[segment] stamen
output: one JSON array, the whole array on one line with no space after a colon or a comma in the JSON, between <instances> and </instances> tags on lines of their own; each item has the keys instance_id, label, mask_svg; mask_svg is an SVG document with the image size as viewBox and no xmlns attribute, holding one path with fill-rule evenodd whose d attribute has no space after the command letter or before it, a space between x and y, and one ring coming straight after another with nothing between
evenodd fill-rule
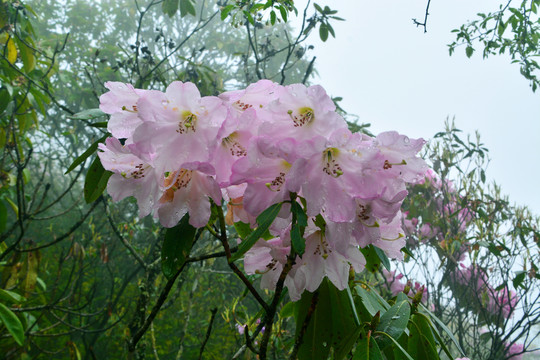
<instances>
[{"instance_id":1,"label":"stamen","mask_svg":"<svg viewBox=\"0 0 540 360\"><path fill-rule=\"evenodd\" d=\"M145 171L150 167L149 165L145 166L141 162L141 164L136 165L132 171L128 173L124 172L121 173L121 176L127 179L132 178L137 180L145 177Z\"/></svg>"},{"instance_id":2,"label":"stamen","mask_svg":"<svg viewBox=\"0 0 540 360\"><path fill-rule=\"evenodd\" d=\"M247 152L245 148L239 143L235 140L237 134L234 131L232 134L227 137L223 139L222 144L227 148L228 148L231 153L231 155L240 157L241 156L246 156Z\"/></svg>"},{"instance_id":3,"label":"stamen","mask_svg":"<svg viewBox=\"0 0 540 360\"><path fill-rule=\"evenodd\" d=\"M252 105L250 104L245 103L240 100L237 100L237 101L233 103L233 107L237 108L238 110L243 111L247 110L247 109L252 107Z\"/></svg>"},{"instance_id":4,"label":"stamen","mask_svg":"<svg viewBox=\"0 0 540 360\"><path fill-rule=\"evenodd\" d=\"M270 183L265 183L266 187L272 191L276 191L276 192L281 190L281 188L285 181L285 175L287 175L283 172L279 172L281 173Z\"/></svg>"},{"instance_id":5,"label":"stamen","mask_svg":"<svg viewBox=\"0 0 540 360\"><path fill-rule=\"evenodd\" d=\"M342 175L343 171L339 163L335 159L339 152L338 148L327 148L323 154L323 163L324 165L323 170L326 174L336 178Z\"/></svg>"},{"instance_id":6,"label":"stamen","mask_svg":"<svg viewBox=\"0 0 540 360\"><path fill-rule=\"evenodd\" d=\"M196 132L196 128L197 116L194 114L188 111L183 111L181 115L181 119L178 124L178 129L175 131L181 134L183 134L189 132L189 131Z\"/></svg>"},{"instance_id":7,"label":"stamen","mask_svg":"<svg viewBox=\"0 0 540 360\"><path fill-rule=\"evenodd\" d=\"M310 122L314 120L314 110L308 107L299 108L298 115L293 115L293 111L288 109L288 113L294 123L294 127L300 127L310 123Z\"/></svg>"},{"instance_id":8,"label":"stamen","mask_svg":"<svg viewBox=\"0 0 540 360\"><path fill-rule=\"evenodd\" d=\"M174 198L174 193L178 190L182 188L186 188L190 182L192 178L193 170L180 169L179 173L177 177L177 172L170 173L164 180L164 186L167 188L160 199L160 203L171 202ZM173 185L171 186L172 181L175 181Z\"/></svg>"}]
</instances>

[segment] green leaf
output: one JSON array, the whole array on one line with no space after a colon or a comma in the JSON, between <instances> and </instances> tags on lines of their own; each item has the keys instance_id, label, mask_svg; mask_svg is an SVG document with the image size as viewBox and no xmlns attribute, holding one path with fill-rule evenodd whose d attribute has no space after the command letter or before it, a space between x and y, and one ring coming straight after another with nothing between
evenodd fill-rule
<instances>
[{"instance_id":1,"label":"green leaf","mask_svg":"<svg viewBox=\"0 0 540 360\"><path fill-rule=\"evenodd\" d=\"M95 122L97 123L88 124L88 126L98 128L107 128L108 124L108 122Z\"/></svg>"},{"instance_id":2,"label":"green leaf","mask_svg":"<svg viewBox=\"0 0 540 360\"><path fill-rule=\"evenodd\" d=\"M2 289L0 289L0 300L5 303L20 303L24 301L25 299L24 297L14 292Z\"/></svg>"},{"instance_id":3,"label":"green leaf","mask_svg":"<svg viewBox=\"0 0 540 360\"><path fill-rule=\"evenodd\" d=\"M378 324L377 330L381 332L386 333L397 340L406 329L409 320L410 312L410 307L409 302L405 300L406 301L397 302L381 316L379 326ZM379 340L382 350L388 345L390 345L390 341L386 338L382 338Z\"/></svg>"},{"instance_id":4,"label":"green leaf","mask_svg":"<svg viewBox=\"0 0 540 360\"><path fill-rule=\"evenodd\" d=\"M314 3L314 6L318 12L322 13L320 14L324 13L323 9L316 3Z\"/></svg>"},{"instance_id":5,"label":"green leaf","mask_svg":"<svg viewBox=\"0 0 540 360\"><path fill-rule=\"evenodd\" d=\"M299 348L298 355L299 360L309 359L310 360L326 360L332 346L336 352L342 353L340 346L345 344L342 340L354 332L358 328L353 321L353 312L346 291L340 291L328 280L324 279L317 291L318 295L318 299L305 333L303 337L303 341ZM296 336L298 337L300 331L303 325L311 305L314 294L308 292L304 292L301 299L297 302L296 323Z\"/></svg>"},{"instance_id":6,"label":"green leaf","mask_svg":"<svg viewBox=\"0 0 540 360\"><path fill-rule=\"evenodd\" d=\"M436 338L439 345L446 354L450 360L454 358L451 354L449 350L436 327L435 327L431 321L425 314L421 313L418 313L415 315L424 317L428 323L433 333ZM482 339L482 335L485 335L483 334L479 336L481 340ZM489 334L488 332L488 336L490 336Z\"/></svg>"},{"instance_id":7,"label":"green leaf","mask_svg":"<svg viewBox=\"0 0 540 360\"><path fill-rule=\"evenodd\" d=\"M97 200L101 195L105 189L107 185L108 180L113 173L105 170L102 165L100 161L99 157L96 157L87 172L83 191L85 200L87 203L91 203Z\"/></svg>"},{"instance_id":8,"label":"green leaf","mask_svg":"<svg viewBox=\"0 0 540 360\"><path fill-rule=\"evenodd\" d=\"M338 360L345 359L356 343L358 338L362 332L362 328L359 327L345 337L336 347L334 354L334 360Z\"/></svg>"},{"instance_id":9,"label":"green leaf","mask_svg":"<svg viewBox=\"0 0 540 360\"><path fill-rule=\"evenodd\" d=\"M400 351L406 358L410 360L414 360L408 352L400 345L398 341L393 338L389 335L385 333L381 332L377 332L374 334L379 335L383 335L389 338Z\"/></svg>"},{"instance_id":10,"label":"green leaf","mask_svg":"<svg viewBox=\"0 0 540 360\"><path fill-rule=\"evenodd\" d=\"M21 346L24 344L24 330L22 324L16 315L8 308L4 304L0 303L0 320L5 326L8 331L13 337L16 342Z\"/></svg>"},{"instance_id":11,"label":"green leaf","mask_svg":"<svg viewBox=\"0 0 540 360\"><path fill-rule=\"evenodd\" d=\"M281 14L282 18L284 22L287 22L288 18L288 13L284 6L279 6L278 8Z\"/></svg>"},{"instance_id":12,"label":"green leaf","mask_svg":"<svg viewBox=\"0 0 540 360\"><path fill-rule=\"evenodd\" d=\"M191 0L180 0L180 9L181 17L184 17L190 14L194 16L196 15L196 11L194 6Z\"/></svg>"},{"instance_id":13,"label":"green leaf","mask_svg":"<svg viewBox=\"0 0 540 360\"><path fill-rule=\"evenodd\" d=\"M107 115L104 112L97 108L93 109L88 109L80 112L68 117L72 119L81 120L90 120Z\"/></svg>"},{"instance_id":14,"label":"green leaf","mask_svg":"<svg viewBox=\"0 0 540 360\"><path fill-rule=\"evenodd\" d=\"M301 227L305 227L309 224L307 223L308 219L307 216L304 210L298 202L294 201L293 201L291 205L291 212L296 215L298 225Z\"/></svg>"},{"instance_id":15,"label":"green leaf","mask_svg":"<svg viewBox=\"0 0 540 360\"><path fill-rule=\"evenodd\" d=\"M228 15L234 7L234 5L226 5L221 11L221 19L222 21L225 20Z\"/></svg>"},{"instance_id":16,"label":"green leaf","mask_svg":"<svg viewBox=\"0 0 540 360\"><path fill-rule=\"evenodd\" d=\"M241 239L244 239L248 236L253 232L253 229L251 229L250 225L246 223L240 221L235 223L234 224L235 230L236 230L238 234Z\"/></svg>"},{"instance_id":17,"label":"green leaf","mask_svg":"<svg viewBox=\"0 0 540 360\"><path fill-rule=\"evenodd\" d=\"M175 227L167 229L162 247L161 260L162 272L168 279L172 278L184 264L192 248L196 232L196 228L195 228L189 224L189 214L186 214Z\"/></svg>"},{"instance_id":18,"label":"green leaf","mask_svg":"<svg viewBox=\"0 0 540 360\"><path fill-rule=\"evenodd\" d=\"M292 302L289 302L283 306L280 312L280 317L283 318L290 317L294 315L295 303L291 301Z\"/></svg>"},{"instance_id":19,"label":"green leaf","mask_svg":"<svg viewBox=\"0 0 540 360\"><path fill-rule=\"evenodd\" d=\"M373 289L365 289L361 286L356 286L355 289L366 309L370 314L370 315L374 317L377 312L385 313L390 307L385 300L380 297Z\"/></svg>"},{"instance_id":20,"label":"green leaf","mask_svg":"<svg viewBox=\"0 0 540 360\"><path fill-rule=\"evenodd\" d=\"M99 143L103 143L107 137L106 135L95 142L82 154L71 164L65 173L66 175L70 172L83 162L97 150L98 146Z\"/></svg>"},{"instance_id":21,"label":"green leaf","mask_svg":"<svg viewBox=\"0 0 540 360\"><path fill-rule=\"evenodd\" d=\"M233 254L229 260L230 263L237 260L243 256L262 236L268 229L277 216L281 208L282 203L278 203L271 206L264 211L258 216L256 221L259 226L240 244L237 251Z\"/></svg>"},{"instance_id":22,"label":"green leaf","mask_svg":"<svg viewBox=\"0 0 540 360\"><path fill-rule=\"evenodd\" d=\"M469 59L473 55L474 49L473 47L469 46L467 46L466 49L466 55Z\"/></svg>"},{"instance_id":23,"label":"green leaf","mask_svg":"<svg viewBox=\"0 0 540 360\"><path fill-rule=\"evenodd\" d=\"M319 32L320 38L324 43L328 38L328 29L326 25L327 24L321 23L319 28Z\"/></svg>"},{"instance_id":24,"label":"green leaf","mask_svg":"<svg viewBox=\"0 0 540 360\"><path fill-rule=\"evenodd\" d=\"M300 230L300 228L298 224L294 223L292 226L290 233L292 246L294 250L297 254L301 256L304 254L305 248L305 241L302 236Z\"/></svg>"},{"instance_id":25,"label":"green leaf","mask_svg":"<svg viewBox=\"0 0 540 360\"><path fill-rule=\"evenodd\" d=\"M417 360L438 360L439 358L435 345L435 340L430 327L425 318L415 315L414 314L411 319L410 335L408 341L408 349L412 357Z\"/></svg>"},{"instance_id":26,"label":"green leaf","mask_svg":"<svg viewBox=\"0 0 540 360\"><path fill-rule=\"evenodd\" d=\"M276 14L274 10L273 9L270 13L270 21L271 25L274 25L276 21Z\"/></svg>"},{"instance_id":27,"label":"green leaf","mask_svg":"<svg viewBox=\"0 0 540 360\"><path fill-rule=\"evenodd\" d=\"M255 25L255 22L250 12L247 11L243 11L243 13L248 20L251 25Z\"/></svg>"},{"instance_id":28,"label":"green leaf","mask_svg":"<svg viewBox=\"0 0 540 360\"><path fill-rule=\"evenodd\" d=\"M7 221L7 208L5 205L3 200L0 200L0 233L3 233L6 227Z\"/></svg>"},{"instance_id":29,"label":"green leaf","mask_svg":"<svg viewBox=\"0 0 540 360\"><path fill-rule=\"evenodd\" d=\"M424 313L430 317L430 319L434 321L450 338L454 343L462 355L462 356L466 356L464 352L459 343L453 334L444 323L428 310L423 304L419 304L419 307L422 309Z\"/></svg>"},{"instance_id":30,"label":"green leaf","mask_svg":"<svg viewBox=\"0 0 540 360\"><path fill-rule=\"evenodd\" d=\"M6 109L8 104L11 100L11 97L8 90L4 87L0 88L0 113L1 113Z\"/></svg>"},{"instance_id":31,"label":"green leaf","mask_svg":"<svg viewBox=\"0 0 540 360\"><path fill-rule=\"evenodd\" d=\"M366 336L359 341L357 345L353 360L383 360L383 357L379 348L376 341L370 336Z\"/></svg>"},{"instance_id":32,"label":"green leaf","mask_svg":"<svg viewBox=\"0 0 540 360\"><path fill-rule=\"evenodd\" d=\"M375 272L379 270L381 263L381 259L378 254L373 245L369 245L368 247L360 249L366 260L366 263L365 268L369 271L374 273Z\"/></svg>"},{"instance_id":33,"label":"green leaf","mask_svg":"<svg viewBox=\"0 0 540 360\"><path fill-rule=\"evenodd\" d=\"M513 285L516 289L521 286L523 287L522 284L525 278L526 272L524 271L520 271L515 274L518 274L514 277L513 281Z\"/></svg>"},{"instance_id":34,"label":"green leaf","mask_svg":"<svg viewBox=\"0 0 540 360\"><path fill-rule=\"evenodd\" d=\"M163 13L164 13L170 17L174 16L178 9L179 1L180 0L165 0L162 4L162 9Z\"/></svg>"},{"instance_id":35,"label":"green leaf","mask_svg":"<svg viewBox=\"0 0 540 360\"><path fill-rule=\"evenodd\" d=\"M391 271L391 267L390 262L385 252L381 249L375 246L373 246L374 250L384 267L389 271Z\"/></svg>"}]
</instances>

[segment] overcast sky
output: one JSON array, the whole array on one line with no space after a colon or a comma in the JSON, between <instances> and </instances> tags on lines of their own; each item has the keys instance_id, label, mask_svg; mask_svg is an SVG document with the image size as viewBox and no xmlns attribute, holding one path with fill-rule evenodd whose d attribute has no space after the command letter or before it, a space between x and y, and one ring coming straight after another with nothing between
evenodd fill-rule
<instances>
[{"instance_id":1,"label":"overcast sky","mask_svg":"<svg viewBox=\"0 0 540 360\"><path fill-rule=\"evenodd\" d=\"M510 197L511 201L521 205L527 205L540 215L540 158L540 93L534 94L530 88L528 81L521 76L518 64L510 64L510 58L506 55L483 60L480 51L469 60L465 55L461 48L450 58L447 45L454 40L451 30L470 20L475 19L477 13L497 10L499 2L491 0L454 0L450 1L432 0L427 33L413 25L411 18L423 19L426 0L403 0L375 1L353 0L330 1L318 0L319 5L328 5L347 21L333 23L337 39L330 38L326 43L314 41L315 49L310 53L317 56L316 66L320 76L315 80L333 96L343 96L342 108L359 116L361 122L372 123L371 131L376 134L383 131L396 130L411 137L431 138L436 132L443 130L445 118L455 118L457 127L468 133L480 132L484 143L490 151L491 162L487 174L489 180L495 180ZM305 5L306 0L298 0L294 2L300 10Z\"/></svg>"}]
</instances>

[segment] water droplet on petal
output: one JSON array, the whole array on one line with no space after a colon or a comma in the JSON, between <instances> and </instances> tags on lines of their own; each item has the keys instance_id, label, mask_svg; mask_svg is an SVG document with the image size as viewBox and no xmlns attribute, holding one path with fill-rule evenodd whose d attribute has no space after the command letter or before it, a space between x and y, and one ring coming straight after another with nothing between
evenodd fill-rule
<instances>
[{"instance_id":1,"label":"water droplet on petal","mask_svg":"<svg viewBox=\"0 0 540 360\"><path fill-rule=\"evenodd\" d=\"M410 142L410 141L409 137L405 136L403 139L403 140L405 144L409 144Z\"/></svg>"}]
</instances>

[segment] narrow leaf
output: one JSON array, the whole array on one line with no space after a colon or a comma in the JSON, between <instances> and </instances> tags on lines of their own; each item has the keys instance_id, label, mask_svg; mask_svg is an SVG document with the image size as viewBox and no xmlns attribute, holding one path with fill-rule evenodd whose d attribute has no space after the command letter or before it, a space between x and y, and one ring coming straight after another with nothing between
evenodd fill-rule
<instances>
[{"instance_id":1,"label":"narrow leaf","mask_svg":"<svg viewBox=\"0 0 540 360\"><path fill-rule=\"evenodd\" d=\"M0 303L0 320L5 326L8 331L13 337L16 342L21 346L24 344L24 330L22 324L16 315L8 308L4 304Z\"/></svg>"},{"instance_id":2,"label":"narrow leaf","mask_svg":"<svg viewBox=\"0 0 540 360\"><path fill-rule=\"evenodd\" d=\"M75 114L71 116L67 116L71 119L82 120L89 120L97 118L106 115L104 112L97 108L93 109L88 109Z\"/></svg>"},{"instance_id":3,"label":"narrow leaf","mask_svg":"<svg viewBox=\"0 0 540 360\"><path fill-rule=\"evenodd\" d=\"M379 335L383 335L389 338L394 344L401 352L406 358L410 360L414 360L404 348L393 338L389 335L385 333L381 332L377 332L374 334Z\"/></svg>"},{"instance_id":4,"label":"narrow leaf","mask_svg":"<svg viewBox=\"0 0 540 360\"><path fill-rule=\"evenodd\" d=\"M65 173L66 175L70 172L83 162L97 150L98 146L98 144L103 142L106 138L108 136L104 136L95 142L91 144L89 148L74 161L69 167Z\"/></svg>"},{"instance_id":5,"label":"narrow leaf","mask_svg":"<svg viewBox=\"0 0 540 360\"><path fill-rule=\"evenodd\" d=\"M91 203L97 200L101 195L105 189L107 185L108 180L113 173L105 170L102 165L98 156L97 155L90 167L86 176L84 188L84 197L86 202Z\"/></svg>"},{"instance_id":6,"label":"narrow leaf","mask_svg":"<svg viewBox=\"0 0 540 360\"><path fill-rule=\"evenodd\" d=\"M229 260L230 263L237 260L243 256L262 236L268 229L277 216L281 208L282 203L278 203L271 206L261 213L257 218L258 228L253 231L239 246L237 251L233 254Z\"/></svg>"},{"instance_id":7,"label":"narrow leaf","mask_svg":"<svg viewBox=\"0 0 540 360\"><path fill-rule=\"evenodd\" d=\"M184 264L192 248L196 232L196 228L195 228L189 224L189 214L186 214L175 227L167 229L162 248L161 258L162 272L168 279L172 278L176 273Z\"/></svg>"}]
</instances>

